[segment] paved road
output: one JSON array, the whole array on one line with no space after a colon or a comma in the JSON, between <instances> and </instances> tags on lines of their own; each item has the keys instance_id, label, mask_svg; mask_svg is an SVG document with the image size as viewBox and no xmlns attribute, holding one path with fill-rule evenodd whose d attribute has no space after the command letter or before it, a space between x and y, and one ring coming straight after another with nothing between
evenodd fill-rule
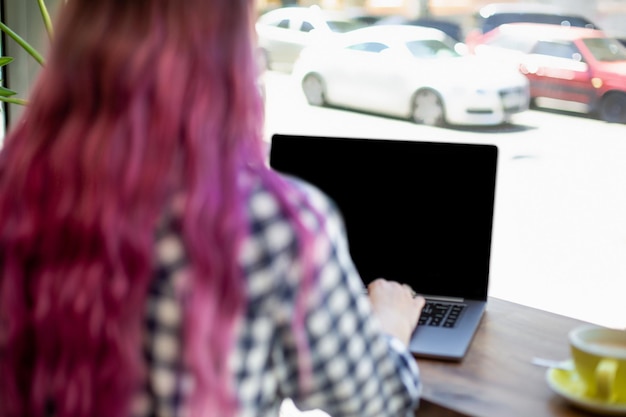
<instances>
[{"instance_id":1,"label":"paved road","mask_svg":"<svg viewBox=\"0 0 626 417\"><path fill-rule=\"evenodd\" d=\"M267 137L275 132L446 141L493 143L499 146L500 156L490 291L491 295L607 326L626 328L626 168L626 126L609 124L573 113L549 111L529 111L514 117L510 125L499 128L465 129L434 128L414 125L410 122L343 110L309 107L299 89L286 74L270 72L266 75L267 95Z\"/></svg>"}]
</instances>

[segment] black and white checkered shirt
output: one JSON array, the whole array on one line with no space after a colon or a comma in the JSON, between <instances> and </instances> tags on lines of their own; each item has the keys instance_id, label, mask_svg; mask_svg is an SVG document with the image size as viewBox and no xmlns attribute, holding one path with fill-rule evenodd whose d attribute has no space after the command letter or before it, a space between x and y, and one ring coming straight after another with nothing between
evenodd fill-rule
<instances>
[{"instance_id":1,"label":"black and white checkered shirt","mask_svg":"<svg viewBox=\"0 0 626 417\"><path fill-rule=\"evenodd\" d=\"M229 364L236 379L236 392L240 406L239 417L278 417L280 403L285 398L291 398L299 410L320 409L335 417L349 416L360 417L411 416L418 403L421 387L417 364L402 342L382 333L372 311L361 281L349 255L342 219L331 201L312 186L290 178L294 189L303 190L309 198L311 205L326 216L326 223L321 227L309 208L300 206L298 210L308 225L319 230L315 244L315 261L318 272L316 292L320 297L314 297L307 307L306 330L311 345L312 387L310 394L304 395L298 382L298 360L291 324L300 277L298 273L294 230L274 195L255 177L247 177L252 190L248 210L252 232L246 239L240 258L247 279L249 302L242 324L237 329L237 346L231 355ZM180 370L182 308L173 290L185 263L185 256L180 237L172 230L164 230L159 235L156 248L159 265L150 291L146 317L145 356L148 362L149 374L143 391L136 398L133 413L134 417L180 417L184 401L186 378Z\"/></svg>"}]
</instances>

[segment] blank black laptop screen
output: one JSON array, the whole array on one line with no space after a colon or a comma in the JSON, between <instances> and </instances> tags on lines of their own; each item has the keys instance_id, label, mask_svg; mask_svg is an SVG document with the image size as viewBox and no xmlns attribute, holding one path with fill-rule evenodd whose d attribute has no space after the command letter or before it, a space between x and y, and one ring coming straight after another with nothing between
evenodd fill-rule
<instances>
[{"instance_id":1,"label":"blank black laptop screen","mask_svg":"<svg viewBox=\"0 0 626 417\"><path fill-rule=\"evenodd\" d=\"M492 145L464 144L376 139L314 137L290 135L274 135L270 152L270 166L278 171L299 177L317 186L337 203L346 224L351 255L360 274L366 284L378 276L407 283L422 294L478 299L486 299L493 222L497 157L497 147Z\"/></svg>"}]
</instances>

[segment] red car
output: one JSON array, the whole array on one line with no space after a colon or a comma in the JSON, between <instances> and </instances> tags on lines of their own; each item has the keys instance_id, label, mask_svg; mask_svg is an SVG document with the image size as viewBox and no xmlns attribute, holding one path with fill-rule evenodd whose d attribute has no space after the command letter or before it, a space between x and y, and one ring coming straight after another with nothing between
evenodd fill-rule
<instances>
[{"instance_id":1,"label":"red car","mask_svg":"<svg viewBox=\"0 0 626 417\"><path fill-rule=\"evenodd\" d=\"M489 56L499 61L508 60L529 78L531 99L544 97L564 101L581 103L587 106L587 111L608 122L626 123L626 48L619 40L609 37L602 31L594 29L531 23L514 23L501 26L475 39L472 43L467 45L470 51L476 55Z\"/></svg>"}]
</instances>

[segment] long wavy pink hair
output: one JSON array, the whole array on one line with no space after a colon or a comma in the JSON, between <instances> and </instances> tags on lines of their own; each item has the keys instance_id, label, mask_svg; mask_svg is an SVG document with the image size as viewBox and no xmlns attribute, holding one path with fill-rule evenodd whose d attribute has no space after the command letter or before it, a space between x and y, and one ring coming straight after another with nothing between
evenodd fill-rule
<instances>
[{"instance_id":1,"label":"long wavy pink hair","mask_svg":"<svg viewBox=\"0 0 626 417\"><path fill-rule=\"evenodd\" d=\"M264 165L265 155L262 138L263 106L257 87L253 0L70 0L64 5L55 26L55 37L46 66L39 76L22 119L11 130L0 155L0 417L43 417L52 406L56 417L126 417L143 372L140 346L146 293L152 274L155 227L168 201L176 191L186 194L182 232L192 271L192 296L186 307L184 356L195 377L196 395L192 396L190 415L231 416L237 408L231 377L223 365L234 341L234 324L245 308L246 297L241 273L236 261L240 243L247 230L243 197L236 179L243 166L251 167L286 200L280 180ZM296 220L304 250L310 238ZM301 329L302 313L296 315L296 327Z\"/></svg>"}]
</instances>

